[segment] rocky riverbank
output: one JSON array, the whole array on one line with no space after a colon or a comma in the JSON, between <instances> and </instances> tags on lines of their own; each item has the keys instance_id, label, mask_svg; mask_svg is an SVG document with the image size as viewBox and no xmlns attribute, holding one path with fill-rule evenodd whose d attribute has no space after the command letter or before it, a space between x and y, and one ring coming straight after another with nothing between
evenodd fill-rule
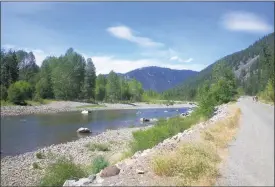
<instances>
[{"instance_id":1,"label":"rocky riverbank","mask_svg":"<svg viewBox=\"0 0 275 187\"><path fill-rule=\"evenodd\" d=\"M48 164L53 162L58 156L62 156L71 157L75 163L80 164L84 167L91 164L92 160L98 155L102 155L112 163L116 161L121 157L121 153L128 149L128 144L132 139L132 132L140 129L149 128L152 126L146 126L148 127L129 128L107 131L96 136L83 138L75 141L62 144L54 145L35 151L12 157L8 156L1 159L1 186L37 186L43 175ZM120 178L115 178L116 182L112 181L112 178L108 178L104 181L103 185L121 184L126 185L133 184L138 184L142 185L143 183L139 181L140 177L135 178L131 177L137 174L136 170L147 171L146 160L141 159L136 161L137 158L142 158L153 150L162 150L173 149L179 141L187 138L191 140L195 132L205 127L207 123L195 125L192 129L186 131L164 141L152 149L137 153L129 160L125 162L121 162L119 167L122 168L122 173L118 175ZM105 152L101 151L91 151L85 146L89 143L103 143L108 144L110 150ZM226 111L227 105L222 105L217 111L214 117L208 122L212 123L224 117L227 113ZM37 152L45 156L41 160L37 157ZM34 162L38 165L40 169L35 169L33 166ZM150 178L151 173L150 175L144 174ZM121 180L121 176L126 179ZM132 167L131 164L137 164Z\"/></svg>"},{"instance_id":2,"label":"rocky riverbank","mask_svg":"<svg viewBox=\"0 0 275 187\"><path fill-rule=\"evenodd\" d=\"M179 133L172 137L167 139L160 143L156 146L151 149L149 149L135 153L131 158L128 158L119 162L115 165L119 170L119 174L107 177L102 175L104 170L92 177L79 179L78 181L70 180L66 181L63 186L128 186L166 186L177 185L171 183L171 179L164 177L159 176L155 174L150 166L151 161L154 156L163 154L163 152L168 151L170 152L174 150L184 142L192 142L197 141L200 137L200 133L204 130L212 127L216 122L225 118L229 113L227 104L218 107L217 111L216 111L214 116L209 120L195 125L188 129L183 132Z\"/></svg>"},{"instance_id":3,"label":"rocky riverbank","mask_svg":"<svg viewBox=\"0 0 275 187\"><path fill-rule=\"evenodd\" d=\"M8 116L27 115L29 114L48 113L64 112L71 111L80 111L84 109L84 108L90 110L106 110L127 109L138 109L159 108L181 108L186 107L191 108L195 106L196 105L186 104L176 104L168 106L167 106L163 104L148 104L144 103L122 104L117 104L103 103L99 105L93 105L89 103L85 103L68 101L53 101L52 103L43 105L35 106L1 106L1 116Z\"/></svg>"},{"instance_id":4,"label":"rocky riverbank","mask_svg":"<svg viewBox=\"0 0 275 187\"><path fill-rule=\"evenodd\" d=\"M86 137L72 142L68 142L63 144L53 145L33 152L29 152L21 155L10 157L12 156L8 156L1 159L1 186L37 186L42 176L47 165L53 161L59 156L71 157L76 164L81 164L85 167L90 164L95 157L99 155L103 155L104 157L109 158L110 163L115 160L117 155L122 152L127 148L129 142L132 138L132 132L136 130L146 128L150 128L150 126L146 127L136 128L127 128L116 130L112 130L104 132L96 136L92 137ZM110 150L105 152L99 151L91 151L85 146L89 143L103 143L107 144ZM35 155L40 152L45 158L40 159ZM34 169L33 165L35 163L42 169Z\"/></svg>"}]
</instances>

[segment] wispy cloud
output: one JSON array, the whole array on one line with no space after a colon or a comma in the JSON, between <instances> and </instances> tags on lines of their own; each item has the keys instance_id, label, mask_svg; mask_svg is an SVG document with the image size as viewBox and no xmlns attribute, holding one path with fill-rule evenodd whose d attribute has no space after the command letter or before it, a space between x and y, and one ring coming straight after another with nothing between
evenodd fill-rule
<instances>
[{"instance_id":1,"label":"wispy cloud","mask_svg":"<svg viewBox=\"0 0 275 187\"><path fill-rule=\"evenodd\" d=\"M264 33L271 32L273 28L273 26L268 23L264 18L256 14L248 12L240 11L233 11L235 12L230 12L223 15L222 19L222 23L223 27L229 30L236 31L241 31L257 33Z\"/></svg>"},{"instance_id":2,"label":"wispy cloud","mask_svg":"<svg viewBox=\"0 0 275 187\"><path fill-rule=\"evenodd\" d=\"M133 33L132 29L126 26L120 25L122 26L111 27L107 28L107 31L114 36L121 39L127 40L129 41L137 44L144 47L162 47L165 45L162 43L153 41L152 39L145 37L137 36Z\"/></svg>"},{"instance_id":3,"label":"wispy cloud","mask_svg":"<svg viewBox=\"0 0 275 187\"><path fill-rule=\"evenodd\" d=\"M193 61L193 58L189 58L186 60L183 59L177 56L173 56L169 59L172 61L176 61L181 62L188 63Z\"/></svg>"},{"instance_id":4,"label":"wispy cloud","mask_svg":"<svg viewBox=\"0 0 275 187\"><path fill-rule=\"evenodd\" d=\"M155 66L168 68L175 69L181 69L179 70L185 69L197 71L203 70L204 66L203 64L180 64L168 63L163 61L159 59L141 59L135 60L123 59L117 58L113 56L93 56L90 58L92 58L96 68L97 74L101 73L102 74L106 74L113 70L120 73L125 73L135 69L144 67L149 66Z\"/></svg>"}]
</instances>

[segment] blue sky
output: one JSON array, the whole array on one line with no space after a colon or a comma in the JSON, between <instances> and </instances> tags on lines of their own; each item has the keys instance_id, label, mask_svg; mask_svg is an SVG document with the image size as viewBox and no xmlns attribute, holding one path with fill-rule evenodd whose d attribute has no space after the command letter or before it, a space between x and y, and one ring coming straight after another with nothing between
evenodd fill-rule
<instances>
[{"instance_id":1,"label":"blue sky","mask_svg":"<svg viewBox=\"0 0 275 187\"><path fill-rule=\"evenodd\" d=\"M261 37L274 31L274 2L268 2L23 2L1 2L1 47L7 48L22 49L34 52L39 66L47 55L63 55L68 48L72 47L86 58L91 57L96 67L98 73L107 73L111 70L122 73L145 66L158 66L176 69L189 69L199 71L224 56L245 48Z\"/></svg>"}]
</instances>

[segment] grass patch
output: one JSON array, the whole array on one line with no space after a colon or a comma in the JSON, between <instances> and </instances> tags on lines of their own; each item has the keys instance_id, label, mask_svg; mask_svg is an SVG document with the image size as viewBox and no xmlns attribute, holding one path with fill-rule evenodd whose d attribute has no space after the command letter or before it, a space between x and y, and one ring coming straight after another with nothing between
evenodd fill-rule
<instances>
[{"instance_id":1,"label":"grass patch","mask_svg":"<svg viewBox=\"0 0 275 187\"><path fill-rule=\"evenodd\" d=\"M171 152L165 152L158 155L153 158L151 163L153 171L158 175L167 177L166 180L169 180L169 184L170 183L181 186L210 186L215 184L217 176L219 175L219 165L225 156L226 150L227 145L234 137L239 125L239 121L241 113L240 109L235 107L234 105L230 105L229 112L231 115L217 122L210 128L206 130L201 133L202 138L198 142L192 143L186 143L182 145L175 150Z\"/></svg>"},{"instance_id":2,"label":"grass patch","mask_svg":"<svg viewBox=\"0 0 275 187\"><path fill-rule=\"evenodd\" d=\"M32 165L33 169L41 169L37 162L34 162Z\"/></svg>"},{"instance_id":3,"label":"grass patch","mask_svg":"<svg viewBox=\"0 0 275 187\"><path fill-rule=\"evenodd\" d=\"M239 108L231 108L232 115L222 120L215 123L213 127L203 132L202 135L203 139L212 143L216 146L220 148L224 148L227 147L228 143L232 140L236 133L239 122L241 112Z\"/></svg>"},{"instance_id":4,"label":"grass patch","mask_svg":"<svg viewBox=\"0 0 275 187\"><path fill-rule=\"evenodd\" d=\"M1 106L14 106L14 104L8 101L2 100L1 101Z\"/></svg>"},{"instance_id":5,"label":"grass patch","mask_svg":"<svg viewBox=\"0 0 275 187\"><path fill-rule=\"evenodd\" d=\"M37 152L36 154L36 158L41 159L45 158L44 157L44 156L41 152Z\"/></svg>"},{"instance_id":6,"label":"grass patch","mask_svg":"<svg viewBox=\"0 0 275 187\"><path fill-rule=\"evenodd\" d=\"M98 173L103 169L109 166L109 162L102 156L98 156L93 160L92 164L92 168L91 168L93 173L96 174Z\"/></svg>"},{"instance_id":7,"label":"grass patch","mask_svg":"<svg viewBox=\"0 0 275 187\"><path fill-rule=\"evenodd\" d=\"M97 151L95 150L100 151L109 151L110 149L109 150L109 146L108 144L100 143L89 143L85 145L90 151Z\"/></svg>"},{"instance_id":8,"label":"grass patch","mask_svg":"<svg viewBox=\"0 0 275 187\"><path fill-rule=\"evenodd\" d=\"M75 108L94 108L105 107L107 106L101 105L94 104L90 105L86 105L78 106Z\"/></svg>"},{"instance_id":9,"label":"grass patch","mask_svg":"<svg viewBox=\"0 0 275 187\"><path fill-rule=\"evenodd\" d=\"M64 157L60 158L54 163L50 165L46 168L44 177L42 179L40 186L63 186L63 185L66 180L73 179L75 180L86 176L87 174L80 166L75 164L71 159L68 159Z\"/></svg>"},{"instance_id":10,"label":"grass patch","mask_svg":"<svg viewBox=\"0 0 275 187\"><path fill-rule=\"evenodd\" d=\"M168 152L159 156L155 156L152 161L152 167L154 171L157 175L171 177L175 177L177 181L178 185L184 186L197 185L201 183L201 179L206 179L204 178L213 179L217 177L218 173L217 164L221 161L214 147L208 144L198 143L187 143L184 144L176 150L172 152ZM212 180L208 183L212 183Z\"/></svg>"},{"instance_id":11,"label":"grass patch","mask_svg":"<svg viewBox=\"0 0 275 187\"><path fill-rule=\"evenodd\" d=\"M164 140L175 135L176 134L180 132L182 132L198 122L201 121L201 117L197 112L193 112L191 115L185 118L175 117L176 118L171 118L168 120L163 120L165 119L160 120L151 128L144 130L140 130L133 132L133 136L134 138L133 142L131 142L130 146L132 152L136 152L142 150L148 149L153 147Z\"/></svg>"}]
</instances>

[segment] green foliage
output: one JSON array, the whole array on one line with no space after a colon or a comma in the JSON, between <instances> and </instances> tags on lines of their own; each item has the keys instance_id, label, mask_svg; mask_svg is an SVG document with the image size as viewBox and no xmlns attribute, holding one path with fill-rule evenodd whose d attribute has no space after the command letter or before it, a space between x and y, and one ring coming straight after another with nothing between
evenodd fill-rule
<instances>
[{"instance_id":1,"label":"green foliage","mask_svg":"<svg viewBox=\"0 0 275 187\"><path fill-rule=\"evenodd\" d=\"M274 85L272 84L272 80L269 80L267 84L265 89L263 89L265 90L259 93L261 94L259 94L262 99L269 102L274 102L274 93L275 95L274 89Z\"/></svg>"},{"instance_id":2,"label":"green foliage","mask_svg":"<svg viewBox=\"0 0 275 187\"><path fill-rule=\"evenodd\" d=\"M133 132L134 141L131 144L131 150L132 152L136 152L142 150L148 149L153 147L164 140L180 132L182 132L187 129L192 125L199 121L201 117L197 112L193 112L191 116L183 118L178 117L174 118L170 118L169 120L161 120L156 123L156 125L151 128L145 130L141 130Z\"/></svg>"},{"instance_id":3,"label":"green foliage","mask_svg":"<svg viewBox=\"0 0 275 187\"><path fill-rule=\"evenodd\" d=\"M44 156L41 152L37 152L36 154L36 158L41 159L45 158L44 157Z\"/></svg>"},{"instance_id":4,"label":"green foliage","mask_svg":"<svg viewBox=\"0 0 275 187\"><path fill-rule=\"evenodd\" d=\"M100 74L99 74L96 79L96 89L95 87L96 91L95 89L96 100L103 101L106 96L106 88L107 80L104 75Z\"/></svg>"},{"instance_id":5,"label":"green foliage","mask_svg":"<svg viewBox=\"0 0 275 187\"><path fill-rule=\"evenodd\" d=\"M115 102L119 100L120 100L121 96L120 82L119 79L118 75L113 71L111 71L108 76L107 81L106 89L107 95L107 100L111 102Z\"/></svg>"},{"instance_id":6,"label":"green foliage","mask_svg":"<svg viewBox=\"0 0 275 187\"><path fill-rule=\"evenodd\" d=\"M20 104L25 103L25 100L31 98L31 93L32 91L31 86L28 82L24 81L17 81L9 87L8 92L8 100L13 103L16 104Z\"/></svg>"},{"instance_id":7,"label":"green foliage","mask_svg":"<svg viewBox=\"0 0 275 187\"><path fill-rule=\"evenodd\" d=\"M158 100L160 97L160 95L156 92L152 90L147 90L149 91L144 91L142 95L142 101L147 102L149 102L153 100Z\"/></svg>"},{"instance_id":8,"label":"green foliage","mask_svg":"<svg viewBox=\"0 0 275 187\"><path fill-rule=\"evenodd\" d=\"M143 93L142 84L136 80L134 79L133 79L129 81L129 88L131 96L131 101L140 101Z\"/></svg>"},{"instance_id":9,"label":"green foliage","mask_svg":"<svg viewBox=\"0 0 275 187\"><path fill-rule=\"evenodd\" d=\"M48 166L45 171L45 175L44 175L40 184L40 186L63 186L64 182L67 180L73 180L81 178L86 176L86 172L78 165L77 165L70 159L68 159L64 157L65 158L60 158L54 163Z\"/></svg>"},{"instance_id":10,"label":"green foliage","mask_svg":"<svg viewBox=\"0 0 275 187\"><path fill-rule=\"evenodd\" d=\"M32 165L34 169L40 169L40 167L38 163L36 162L35 161Z\"/></svg>"},{"instance_id":11,"label":"green foliage","mask_svg":"<svg viewBox=\"0 0 275 187\"><path fill-rule=\"evenodd\" d=\"M10 85L18 80L19 74L18 61L15 52L11 51L6 52L3 50L1 50L1 56L0 75L0 84L8 88Z\"/></svg>"},{"instance_id":12,"label":"green foliage","mask_svg":"<svg viewBox=\"0 0 275 187\"><path fill-rule=\"evenodd\" d=\"M99 173L100 171L108 166L109 166L109 162L106 160L105 159L103 156L98 156L93 160L92 165L92 172L95 174Z\"/></svg>"},{"instance_id":13,"label":"green foliage","mask_svg":"<svg viewBox=\"0 0 275 187\"><path fill-rule=\"evenodd\" d=\"M87 64L85 68L84 84L83 87L83 97L86 99L91 99L95 100L95 96L96 78L96 72L95 67L93 63L91 58L88 58L87 60Z\"/></svg>"},{"instance_id":14,"label":"green foliage","mask_svg":"<svg viewBox=\"0 0 275 187\"><path fill-rule=\"evenodd\" d=\"M2 100L6 100L8 95L7 93L7 89L4 85L0 85L1 101Z\"/></svg>"},{"instance_id":15,"label":"green foliage","mask_svg":"<svg viewBox=\"0 0 275 187\"><path fill-rule=\"evenodd\" d=\"M57 99L72 100L79 98L81 95L84 81L85 65L86 62L84 58L79 54L73 51L73 49L68 49L65 55L66 56L60 56L57 63L54 68L51 72L52 87L53 91L54 94Z\"/></svg>"}]
</instances>

